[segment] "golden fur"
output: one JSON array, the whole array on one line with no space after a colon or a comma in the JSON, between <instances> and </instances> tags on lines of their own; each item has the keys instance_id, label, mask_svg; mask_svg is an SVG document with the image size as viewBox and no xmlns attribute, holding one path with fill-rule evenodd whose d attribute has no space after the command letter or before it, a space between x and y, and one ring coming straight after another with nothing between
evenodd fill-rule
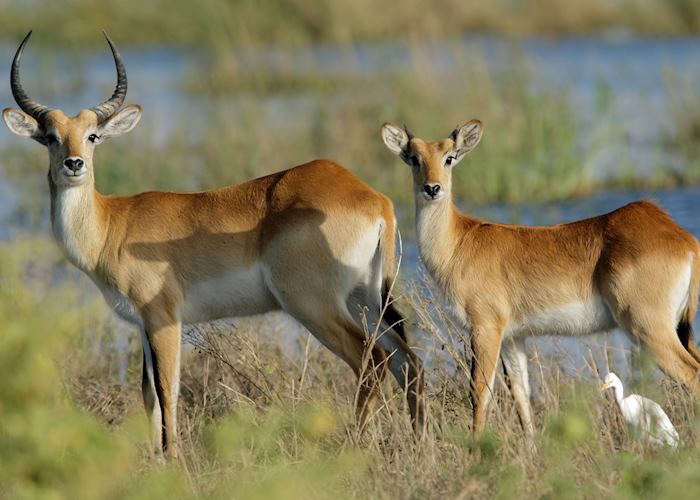
<instances>
[{"instance_id":1,"label":"golden fur","mask_svg":"<svg viewBox=\"0 0 700 500\"><path fill-rule=\"evenodd\" d=\"M700 245L695 237L680 227L659 207L648 201L634 202L605 215L571 223L545 227L536 227L490 223L459 213L451 198L451 176L454 165L479 143L482 127L477 119L452 132L451 137L440 142L424 141L391 124L384 124L382 135L387 146L412 166L416 206L417 236L420 255L434 281L465 326L471 329L473 355L471 381L474 410L474 431L479 434L484 428L492 383L500 353L509 378L521 420L527 432L533 434L526 360L521 337L530 334L584 334L619 326L650 349L663 369L670 375L699 391L700 353L690 338L690 324L695 315L700 284Z\"/></svg>"},{"instance_id":2,"label":"golden fur","mask_svg":"<svg viewBox=\"0 0 700 500\"><path fill-rule=\"evenodd\" d=\"M40 122L19 110L7 109L2 114L11 130L48 146L50 163L48 179L51 197L51 218L54 235L70 261L92 278L116 313L141 327L144 344L143 398L151 419L158 450L165 450L171 458L177 455L176 405L178 392L181 324L283 309L293 316L354 370L362 381L357 411L361 427L369 414L380 381L387 367L406 389L415 429L423 427L421 362L406 343L401 325L389 325L372 349L369 368L362 364L367 338L359 324L364 313L371 327L380 321L381 308L395 273L395 218L391 201L359 180L344 167L322 159L238 185L196 193L147 192L132 196L104 196L94 189L93 147L106 138L130 131L140 119L141 108L129 105L101 124L90 109L68 118L61 110L51 110ZM81 159L85 164L74 173L65 164L65 159ZM392 306L388 306L389 323L402 319Z\"/></svg>"}]
</instances>

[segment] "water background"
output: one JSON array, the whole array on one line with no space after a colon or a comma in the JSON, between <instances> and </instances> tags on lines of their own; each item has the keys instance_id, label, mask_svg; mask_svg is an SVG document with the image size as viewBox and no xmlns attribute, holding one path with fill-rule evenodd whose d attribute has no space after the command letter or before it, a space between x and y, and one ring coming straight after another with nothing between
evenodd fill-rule
<instances>
[{"instance_id":1,"label":"water background","mask_svg":"<svg viewBox=\"0 0 700 500\"><path fill-rule=\"evenodd\" d=\"M495 68L509 59L503 55L519 54L531 61L534 86L565 88L583 124L596 121L596 101L603 87L608 93L613 114L630 146L634 168L642 175L659 162L658 150L648 147L659 130L672 130L673 124L668 114L668 78L676 78L690 82L700 81L700 39L645 39L625 38L609 40L577 38L552 41L544 40L507 41L496 38L467 38L458 43L481 53ZM207 55L200 51L157 47L121 50L129 71L129 93L127 101L144 105L145 113L141 126L156 131L156 141L165 141L173 131L171 126L187 116L195 135L210 106L228 106L233 113L246 98L245 92L214 100L187 92L185 82L206 67ZM28 49L23 59L24 86L33 98L71 114L103 100L111 93L114 83L113 62L105 51L95 51L79 57L49 49L40 56ZM636 199L647 198L657 200L681 225L700 238L700 188L684 188L662 192L605 191L584 199L542 204L470 206L466 201L458 204L476 216L499 222L542 225L573 221L607 212ZM252 68L273 67L283 58L299 74L311 70L332 76L341 76L347 72L377 73L400 70L411 63L410 50L401 44L383 43L340 47L324 46L290 50L273 48L239 54L243 61ZM561 338L533 341L540 351L564 356L566 366L574 370L585 368L591 347L607 343L625 354L631 347L623 334L616 332L607 336L592 336L585 340ZM303 111L309 95L303 90L270 96L264 111L282 120ZM18 202L16 190L0 176L0 238L9 238L14 233L12 214ZM445 76L449 76L453 64L451 52L441 42L422 46ZM404 240L403 278L409 280L418 279L420 265L414 242ZM603 151L594 165L594 176L606 176L615 163L614 151ZM15 47L4 45L0 51L0 81L9 81L9 66ZM37 147L30 141L19 141L4 127L0 127L0 146ZM51 72L51 82L37 82L29 76L38 72L45 74L47 63L60 70ZM0 106L14 106L9 90L0 94ZM667 162L676 161L670 154Z\"/></svg>"}]
</instances>

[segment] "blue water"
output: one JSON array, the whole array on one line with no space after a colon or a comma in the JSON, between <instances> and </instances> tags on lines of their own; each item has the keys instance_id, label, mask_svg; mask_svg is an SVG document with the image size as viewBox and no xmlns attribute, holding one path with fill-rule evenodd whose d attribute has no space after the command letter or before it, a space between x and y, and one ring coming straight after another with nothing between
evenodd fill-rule
<instances>
[{"instance_id":1,"label":"blue water","mask_svg":"<svg viewBox=\"0 0 700 500\"><path fill-rule=\"evenodd\" d=\"M428 43L416 46L438 71L448 75L457 64L455 57L482 56L492 68L506 67L516 60L531 61L535 84L567 88L581 115L592 119L599 90L603 85L610 90L615 111L632 140L641 140L648 134L658 132L658 126L671 126L665 119L664 104L667 98L666 80L670 74L700 84L700 39L624 39L610 40L587 38L544 40L507 41L496 38L468 38L452 43ZM126 48L122 50L129 74L129 102L140 102L145 109L144 123L165 134L172 132L168 127L184 116L200 113L204 100L183 91L184 80L207 70L210 56L201 50L180 50L168 48ZM110 95L114 84L114 68L107 49L83 53L33 49L30 43L23 58L24 84L30 95L50 106L59 107L70 113L95 104ZM414 64L411 49L403 44L383 43L346 46L316 46L304 49L273 48L262 50L239 51L240 72L268 70L273 74L283 67L286 74L312 72L333 76L355 73L384 73L400 71ZM8 81L10 63L15 47L6 45L0 48L0 81ZM286 92L284 98L275 97L270 100L271 107L295 107L304 90L295 93ZM14 105L8 87L0 100L2 107ZM245 99L243 94L229 97L230 102ZM0 134L0 147L7 141L8 134ZM654 124L641 134L645 123ZM39 74L44 82L36 82Z\"/></svg>"},{"instance_id":2,"label":"blue water","mask_svg":"<svg viewBox=\"0 0 700 500\"><path fill-rule=\"evenodd\" d=\"M514 61L530 61L534 86L565 89L570 96L578 117L584 124L581 140L584 161L591 166L594 176L603 177L615 172L622 158L642 175L661 165L676 165L679 159L658 149L658 135L674 128L668 113L669 94L666 82L670 75L700 90L700 38L676 39L617 39L605 40L589 38L511 41L494 38L468 38L450 43L428 43L410 47L398 43L362 44L347 46L320 45L304 49L285 49L277 47L261 50L239 51L241 72L268 70L273 74L283 68L285 73L313 72L338 76L353 73L389 73L404 70L412 65L416 48L434 63L438 78L448 76L453 69L472 54L477 62L483 59L494 69L512 65ZM160 47L135 49L126 47L122 51L130 75L127 102L138 102L144 106L144 117L139 127L157 142L163 142L174 133L183 138L196 136L212 106L230 106L233 113L247 98L244 91L213 100L206 96L196 96L184 90L186 80L208 70L210 55L201 50L182 50ZM34 47L30 43L23 58L23 83L29 94L37 100L71 114L102 101L111 94L114 84L113 63L106 47L85 53L76 49L70 52ZM270 95L263 112L267 118L288 119L308 111L311 101L306 91ZM9 69L15 46L3 45L0 52L0 82L9 80ZM37 147L30 141L17 140L4 126L0 126L0 150L10 143L17 147ZM615 138L593 148L598 121L609 123ZM603 87L610 102L609 116L600 117L596 103ZM0 95L0 107L14 106L8 87ZM1 197L0 215L7 212L8 197Z\"/></svg>"},{"instance_id":3,"label":"blue water","mask_svg":"<svg viewBox=\"0 0 700 500\"><path fill-rule=\"evenodd\" d=\"M669 96L666 82L670 75L689 82L697 89L700 77L700 39L598 39L530 40L515 42L491 38L468 38L455 43L467 51L450 51L451 44L425 44L421 50L432 60L441 76L448 76L456 63L454 53L467 58L471 49L496 69L510 64L514 57L531 61L535 86L566 89L582 123L593 125L598 118L596 102L603 87L610 97L612 118L638 172L643 174L659 163L659 151L650 146L661 131L673 131L673 125L667 112ZM209 56L202 51L165 48L134 49L124 48L122 52L129 72L129 93L127 102L139 102L146 110L141 126L153 132L157 140L163 141L176 132L182 134L183 117L190 117L185 134L194 133L206 117L207 98L193 96L183 90L183 81L198 71L206 71ZM30 44L23 59L23 81L28 93L37 100L70 113L95 104L110 95L114 84L113 63L106 48L86 54L34 50ZM571 221L604 213L637 198L654 198L683 226L700 238L700 189L679 189L654 193L627 191L603 192L585 199L543 204L473 206L460 202L463 209L488 220L526 224L550 224ZM266 68L272 71L282 63L300 73L307 71L340 76L349 72L377 73L399 71L413 64L410 50L402 44L385 43L341 47L323 46L292 50L277 48L242 53L242 70ZM563 364L571 370L586 370L588 351L606 343L621 353L617 362L625 364L630 346L624 336L618 332L605 337L593 336L584 341L569 339L545 339L533 341L532 347L546 353L563 356ZM301 91L271 96L268 102L269 112L283 119L304 111L307 95ZM11 227L6 222L16 206L17 193L0 179L0 239L11 235ZM617 163L618 150L610 149L601 152L594 161L595 175L606 176ZM419 264L414 243L405 241L403 275L416 280ZM0 81L9 81L9 67L15 46L3 46L0 50ZM0 150L11 140L14 147L37 147L30 141L18 140L0 125ZM14 106L8 87L0 95L0 107ZM246 96L233 95L216 101L214 105L235 104ZM32 77L41 73L44 82ZM676 161L669 156L660 161ZM582 137L584 144L592 138ZM596 363L602 362L598 353Z\"/></svg>"}]
</instances>

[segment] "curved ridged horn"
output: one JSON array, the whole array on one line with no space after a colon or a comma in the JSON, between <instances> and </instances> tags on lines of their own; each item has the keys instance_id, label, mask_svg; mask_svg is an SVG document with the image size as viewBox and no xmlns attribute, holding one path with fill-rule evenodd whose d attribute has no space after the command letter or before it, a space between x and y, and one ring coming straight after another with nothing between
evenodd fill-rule
<instances>
[{"instance_id":1,"label":"curved ridged horn","mask_svg":"<svg viewBox=\"0 0 700 500\"><path fill-rule=\"evenodd\" d=\"M12 93L15 100L18 105L23 111L40 122L46 114L52 109L29 98L21 86L19 73L21 56L24 48L33 31L30 30L19 46L13 60L11 69L10 80Z\"/></svg>"},{"instance_id":2,"label":"curved ridged horn","mask_svg":"<svg viewBox=\"0 0 700 500\"><path fill-rule=\"evenodd\" d=\"M127 80L126 71L120 55L114 44L106 32L102 31L111 49L115 63L117 74L117 83L113 94L110 99L97 106L90 108L91 111L95 112L98 118L98 123L102 123L111 117L123 104L127 90Z\"/></svg>"},{"instance_id":3,"label":"curved ridged horn","mask_svg":"<svg viewBox=\"0 0 700 500\"><path fill-rule=\"evenodd\" d=\"M409 131L409 130L405 124L403 126L405 132L408 137L408 139L409 141L415 137L413 133Z\"/></svg>"}]
</instances>

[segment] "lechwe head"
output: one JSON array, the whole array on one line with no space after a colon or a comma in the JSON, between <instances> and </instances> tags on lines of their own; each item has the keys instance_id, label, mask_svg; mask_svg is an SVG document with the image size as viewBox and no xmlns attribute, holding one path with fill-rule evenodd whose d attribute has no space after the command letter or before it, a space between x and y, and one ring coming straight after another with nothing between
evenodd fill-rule
<instances>
[{"instance_id":1,"label":"lechwe head","mask_svg":"<svg viewBox=\"0 0 700 500\"><path fill-rule=\"evenodd\" d=\"M400 156L403 161L411 167L413 178L415 199L417 203L429 203L448 198L451 192L451 184L452 168L477 146L482 136L482 125L481 121L474 119L462 126L454 129L447 139L440 141L427 141L416 137L405 127L399 127L390 123L385 123L382 127L382 137L385 144L392 152Z\"/></svg>"},{"instance_id":2,"label":"lechwe head","mask_svg":"<svg viewBox=\"0 0 700 500\"><path fill-rule=\"evenodd\" d=\"M3 117L10 130L16 134L34 139L48 148L50 160L50 174L53 181L57 186L75 186L94 181L93 166L93 154L95 147L107 138L125 133L133 129L141 118L141 108L137 105L130 105L119 111L125 99L127 88L127 80L126 71L118 51L107 34L104 34L113 54L117 72L117 84L113 94L107 101L92 108L81 110L77 115L70 117L60 110L51 108L30 99L21 86L19 73L21 57L25 46L31 34L31 30L23 40L14 57L11 69L11 88L13 96L20 109L6 108L3 112Z\"/></svg>"}]
</instances>

